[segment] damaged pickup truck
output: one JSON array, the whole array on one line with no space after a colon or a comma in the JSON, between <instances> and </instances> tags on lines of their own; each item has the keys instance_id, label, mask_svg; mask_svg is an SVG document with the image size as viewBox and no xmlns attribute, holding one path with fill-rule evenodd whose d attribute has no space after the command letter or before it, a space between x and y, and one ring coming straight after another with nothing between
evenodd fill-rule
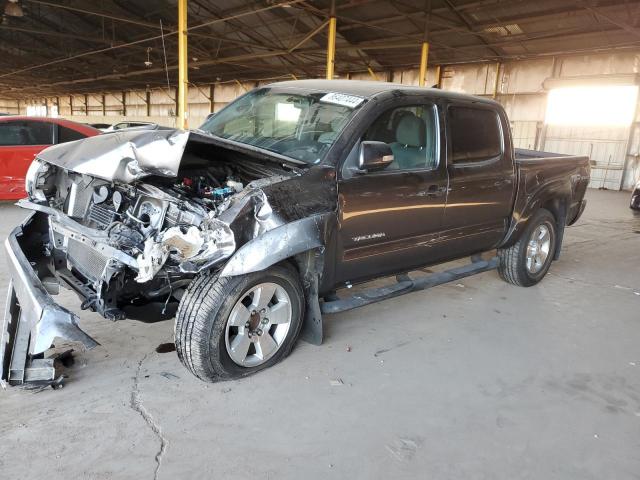
<instances>
[{"instance_id":1,"label":"damaged pickup truck","mask_svg":"<svg viewBox=\"0 0 640 480\"><path fill-rule=\"evenodd\" d=\"M0 346L3 380L11 384L54 379L53 365L41 356L58 337L92 347L98 343L79 328L76 315L52 300L60 285L74 291L81 299L81 306L116 322L128 318L150 321L175 316L175 342L179 359L193 374L206 381L237 378L275 364L288 354L299 335L317 344L322 341L322 314L337 312L494 268L510 283L528 287L540 281L560 252L564 228L581 216L590 171L588 158L514 150L506 113L497 102L435 90L374 82L310 81L274 83L238 98L194 132L169 129L121 132L55 146L38 154L26 177L27 198L17 203L32 213L6 240L11 280ZM397 283L339 298L335 289L393 274ZM425 278L407 272L471 255L472 263ZM479 254L497 249L497 255L487 260Z\"/></svg>"}]
</instances>

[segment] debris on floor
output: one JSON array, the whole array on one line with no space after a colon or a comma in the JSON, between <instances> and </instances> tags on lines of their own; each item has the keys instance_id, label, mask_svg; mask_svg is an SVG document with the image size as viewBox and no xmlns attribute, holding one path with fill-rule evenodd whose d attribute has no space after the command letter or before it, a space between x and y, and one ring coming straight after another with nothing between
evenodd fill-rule
<instances>
[{"instance_id":1,"label":"debris on floor","mask_svg":"<svg viewBox=\"0 0 640 480\"><path fill-rule=\"evenodd\" d=\"M157 346L155 350L158 353L166 353L173 352L176 350L175 343L173 342L166 342L168 343L163 343Z\"/></svg>"},{"instance_id":2,"label":"debris on floor","mask_svg":"<svg viewBox=\"0 0 640 480\"><path fill-rule=\"evenodd\" d=\"M55 354L50 357L56 362L58 362L66 368L70 368L75 364L75 360L73 356L74 349L70 349Z\"/></svg>"}]
</instances>

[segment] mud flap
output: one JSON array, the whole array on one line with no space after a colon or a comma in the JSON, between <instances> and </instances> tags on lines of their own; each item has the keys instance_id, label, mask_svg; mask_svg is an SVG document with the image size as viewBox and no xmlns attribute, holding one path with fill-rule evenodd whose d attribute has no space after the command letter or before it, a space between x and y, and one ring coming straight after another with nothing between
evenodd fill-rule
<instances>
[{"instance_id":1,"label":"mud flap","mask_svg":"<svg viewBox=\"0 0 640 480\"><path fill-rule=\"evenodd\" d=\"M306 309L304 321L300 337L302 340L315 345L321 345L323 341L323 321L318 296L318 283L317 278L305 289L306 303Z\"/></svg>"},{"instance_id":2,"label":"mud flap","mask_svg":"<svg viewBox=\"0 0 640 480\"><path fill-rule=\"evenodd\" d=\"M314 345L321 345L323 341L323 322L321 310L319 302L319 291L320 277L324 262L323 249L314 249L305 252L294 257L303 280L303 288L305 296L305 313L302 328L300 335L300 339Z\"/></svg>"}]
</instances>

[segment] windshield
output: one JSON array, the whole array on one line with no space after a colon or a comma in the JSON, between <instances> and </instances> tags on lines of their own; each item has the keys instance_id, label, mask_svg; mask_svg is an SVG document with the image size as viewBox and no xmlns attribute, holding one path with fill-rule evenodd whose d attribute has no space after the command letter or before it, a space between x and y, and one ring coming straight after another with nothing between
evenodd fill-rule
<instances>
[{"instance_id":1,"label":"windshield","mask_svg":"<svg viewBox=\"0 0 640 480\"><path fill-rule=\"evenodd\" d=\"M254 146L311 164L320 163L341 132L355 112L365 102L363 97L334 93L287 93L267 88L263 88L249 93L235 101L204 123L200 129L226 139Z\"/></svg>"}]
</instances>

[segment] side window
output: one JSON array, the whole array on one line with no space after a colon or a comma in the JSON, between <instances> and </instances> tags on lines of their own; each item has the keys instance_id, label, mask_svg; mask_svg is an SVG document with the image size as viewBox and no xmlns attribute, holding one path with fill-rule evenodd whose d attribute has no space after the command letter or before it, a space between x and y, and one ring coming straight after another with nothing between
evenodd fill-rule
<instances>
[{"instance_id":1,"label":"side window","mask_svg":"<svg viewBox=\"0 0 640 480\"><path fill-rule=\"evenodd\" d=\"M494 110L470 107L450 106L448 110L448 117L449 133L451 141L451 162L456 163L465 163L480 162L497 157L502 153L502 137L498 115Z\"/></svg>"},{"instance_id":2,"label":"side window","mask_svg":"<svg viewBox=\"0 0 640 480\"><path fill-rule=\"evenodd\" d=\"M0 124L0 146L25 145L27 144L28 138L26 128L24 127L24 123L11 123L7 122Z\"/></svg>"},{"instance_id":3,"label":"side window","mask_svg":"<svg viewBox=\"0 0 640 480\"><path fill-rule=\"evenodd\" d=\"M48 122L26 121L20 121L18 122L11 122L0 125L0 145L6 146L11 145L51 145L53 142L53 124Z\"/></svg>"},{"instance_id":4,"label":"side window","mask_svg":"<svg viewBox=\"0 0 640 480\"><path fill-rule=\"evenodd\" d=\"M75 130L62 126L58 126L58 143L63 143L77 140L85 138L85 135Z\"/></svg>"},{"instance_id":5,"label":"side window","mask_svg":"<svg viewBox=\"0 0 640 480\"><path fill-rule=\"evenodd\" d=\"M388 110L378 117L364 135L363 140L387 142L391 147L394 155L394 162L387 169L410 170L415 169L431 169L437 167L437 141L438 137L435 107L431 105L414 105L395 108Z\"/></svg>"},{"instance_id":6,"label":"side window","mask_svg":"<svg viewBox=\"0 0 640 480\"><path fill-rule=\"evenodd\" d=\"M55 125L49 122L27 121L25 123L27 127L30 139L29 145L49 145L53 144L53 129Z\"/></svg>"}]
</instances>

